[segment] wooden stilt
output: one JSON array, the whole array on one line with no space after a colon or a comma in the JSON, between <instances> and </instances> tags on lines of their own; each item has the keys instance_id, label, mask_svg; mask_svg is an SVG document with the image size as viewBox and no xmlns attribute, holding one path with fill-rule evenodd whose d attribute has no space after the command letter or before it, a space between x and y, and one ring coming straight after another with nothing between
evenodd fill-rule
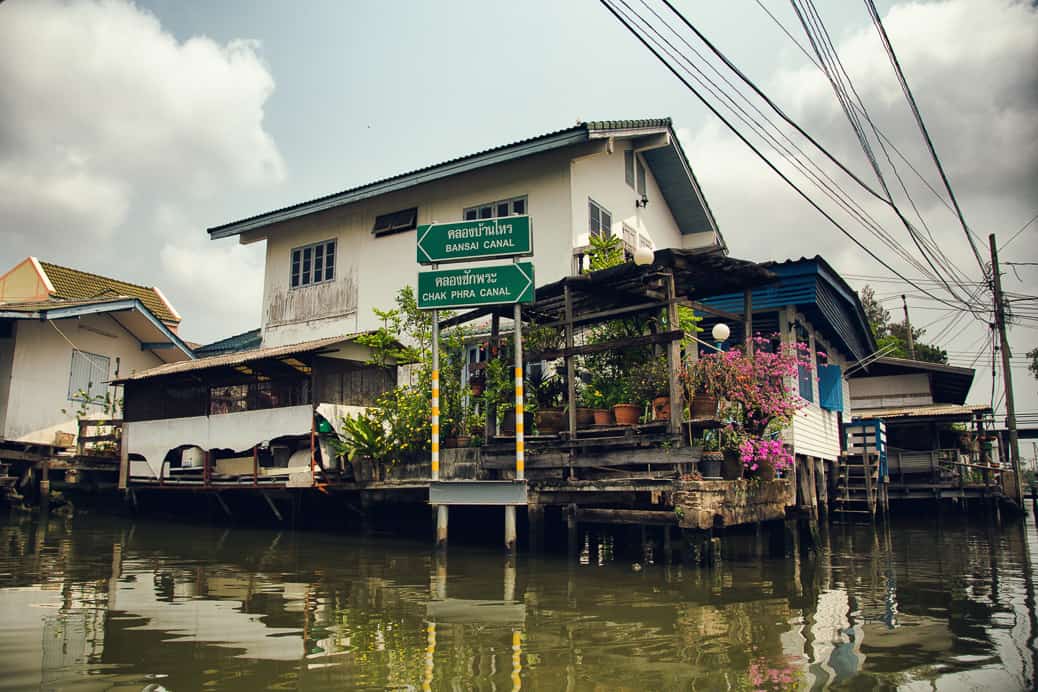
<instances>
[{"instance_id":1,"label":"wooden stilt","mask_svg":"<svg viewBox=\"0 0 1038 692\"><path fill-rule=\"evenodd\" d=\"M539 553L543 550L544 536L544 519L545 509L543 505L537 504L529 504L527 508L529 536L529 548L531 553Z\"/></svg>"},{"instance_id":2,"label":"wooden stilt","mask_svg":"<svg viewBox=\"0 0 1038 692\"><path fill-rule=\"evenodd\" d=\"M228 518L233 518L233 514L225 501L219 492L215 492L214 495L218 503Z\"/></svg>"},{"instance_id":3,"label":"wooden stilt","mask_svg":"<svg viewBox=\"0 0 1038 692\"><path fill-rule=\"evenodd\" d=\"M260 493L264 499L274 515L278 521L284 521L283 517L281 513L274 502L266 492Z\"/></svg>"}]
</instances>

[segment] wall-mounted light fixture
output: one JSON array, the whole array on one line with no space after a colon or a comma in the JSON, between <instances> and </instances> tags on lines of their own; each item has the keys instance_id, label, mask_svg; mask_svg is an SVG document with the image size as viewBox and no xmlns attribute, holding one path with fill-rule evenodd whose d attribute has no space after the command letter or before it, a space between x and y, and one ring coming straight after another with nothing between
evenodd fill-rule
<instances>
[{"instance_id":1,"label":"wall-mounted light fixture","mask_svg":"<svg viewBox=\"0 0 1038 692\"><path fill-rule=\"evenodd\" d=\"M639 207L643 208L647 207L648 201L647 195L642 194L641 198L636 201L636 208Z\"/></svg>"}]
</instances>

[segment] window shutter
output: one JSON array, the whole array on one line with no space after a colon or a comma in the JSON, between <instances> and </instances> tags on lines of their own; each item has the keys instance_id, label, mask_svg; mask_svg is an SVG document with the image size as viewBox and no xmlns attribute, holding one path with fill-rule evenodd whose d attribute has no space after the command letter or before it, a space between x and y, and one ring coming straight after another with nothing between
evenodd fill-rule
<instances>
[{"instance_id":1,"label":"window shutter","mask_svg":"<svg viewBox=\"0 0 1038 692\"><path fill-rule=\"evenodd\" d=\"M842 368L838 365L823 365L818 367L820 402L821 408L832 411L844 411L844 406L842 383Z\"/></svg>"},{"instance_id":2,"label":"window shutter","mask_svg":"<svg viewBox=\"0 0 1038 692\"><path fill-rule=\"evenodd\" d=\"M88 398L103 397L108 391L108 385L110 360L107 356L78 351L73 351L72 357L68 396L69 400L78 401L84 400L79 392L84 392Z\"/></svg>"}]
</instances>

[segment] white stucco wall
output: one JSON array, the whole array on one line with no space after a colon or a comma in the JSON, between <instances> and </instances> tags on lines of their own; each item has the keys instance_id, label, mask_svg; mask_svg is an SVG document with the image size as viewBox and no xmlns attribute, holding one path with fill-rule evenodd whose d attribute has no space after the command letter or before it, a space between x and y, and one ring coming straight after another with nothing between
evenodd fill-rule
<instances>
[{"instance_id":1,"label":"white stucco wall","mask_svg":"<svg viewBox=\"0 0 1038 692\"><path fill-rule=\"evenodd\" d=\"M115 377L116 359L119 358L119 374L124 375L161 364L161 359L150 351L141 351L140 342L104 314L76 319L59 320L54 323L24 320L18 322L7 403L7 415L0 435L3 439L27 442L53 443L56 431L77 433L75 414L80 404L69 400L68 395L73 348L69 341L82 351L105 356L110 359L111 376ZM69 342L56 330L55 325L67 337Z\"/></svg>"},{"instance_id":2,"label":"white stucco wall","mask_svg":"<svg viewBox=\"0 0 1038 692\"><path fill-rule=\"evenodd\" d=\"M934 403L928 375L923 373L888 376L859 377L850 380L851 397L857 410L929 405Z\"/></svg>"},{"instance_id":3,"label":"white stucco wall","mask_svg":"<svg viewBox=\"0 0 1038 692\"><path fill-rule=\"evenodd\" d=\"M612 233L621 236L624 223L653 243L654 248L701 246L715 241L712 232L682 236L648 166L646 170L647 208L634 207L639 194L625 182L624 149L630 142L618 138L610 154L605 139L529 157L388 194L243 234L241 243L267 241L262 319L263 346L270 347L379 327L371 308L391 308L397 291L406 284L415 285L420 268L416 261L416 238L414 230L377 238L371 234L376 216L417 206L419 224L462 220L464 208L526 195L528 212L533 220L535 280L540 286L573 273L573 248L587 246L589 222L588 199L593 199L613 214ZM336 279L330 284L289 288L292 248L333 239L337 240Z\"/></svg>"},{"instance_id":4,"label":"white stucco wall","mask_svg":"<svg viewBox=\"0 0 1038 692\"><path fill-rule=\"evenodd\" d=\"M377 215L417 206L419 224L460 220L466 207L525 195L534 230L535 272L537 284L556 280L570 273L570 228L569 153L562 151L535 156L476 172L457 176L280 224L243 236L242 242L267 239L262 321L264 346L277 346L380 326L371 308L390 308L399 288L416 283L420 268L416 261L416 238L414 230L377 238L371 232ZM336 290L325 300L321 300L322 285L289 289L291 249L334 238L337 242ZM309 294L322 309L297 319L276 324L269 319L271 303L289 294Z\"/></svg>"},{"instance_id":5,"label":"white stucco wall","mask_svg":"<svg viewBox=\"0 0 1038 692\"><path fill-rule=\"evenodd\" d=\"M8 397L10 389L17 323L12 321L11 325L12 331L11 336L6 338L0 336L0 439L4 430L8 406Z\"/></svg>"},{"instance_id":6,"label":"white stucco wall","mask_svg":"<svg viewBox=\"0 0 1038 692\"><path fill-rule=\"evenodd\" d=\"M612 153L607 152L605 142L597 142L589 145L572 160L570 181L573 203L571 222L573 247L583 247L589 244L589 197L612 214L612 234L621 237L624 223L653 242L653 249L683 247L680 231L659 189L651 170L646 164L646 195L649 201L646 207L636 207L635 203L640 197L635 188L626 184L624 149L630 146L629 142L618 140Z\"/></svg>"}]
</instances>

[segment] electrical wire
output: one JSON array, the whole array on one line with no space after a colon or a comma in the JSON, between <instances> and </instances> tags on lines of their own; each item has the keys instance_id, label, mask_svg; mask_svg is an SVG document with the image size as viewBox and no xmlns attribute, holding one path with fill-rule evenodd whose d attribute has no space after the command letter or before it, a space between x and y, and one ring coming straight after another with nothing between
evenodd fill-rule
<instances>
[{"instance_id":1,"label":"electrical wire","mask_svg":"<svg viewBox=\"0 0 1038 692\"><path fill-rule=\"evenodd\" d=\"M986 275L985 264L981 256L947 176L938 156L935 148L903 71L873 0L863 0L876 28L912 113L937 169L964 231L965 235L983 275Z\"/></svg>"},{"instance_id":2,"label":"electrical wire","mask_svg":"<svg viewBox=\"0 0 1038 692\"><path fill-rule=\"evenodd\" d=\"M865 245L808 195L766 156L741 132L672 64L660 52L667 52L656 40L646 36L633 26L630 18L609 0L600 0L601 4L680 81L684 84L711 113L716 117L767 166L819 213L868 255L882 266L921 292L950 307L961 307L936 296L912 281L891 266ZM648 26L647 21L635 12L624 0L619 0L628 11ZM966 309L975 312L972 306L966 305ZM722 58L727 64L732 65L726 58ZM826 153L831 160L835 160L827 151ZM868 189L875 195L875 191Z\"/></svg>"}]
</instances>

